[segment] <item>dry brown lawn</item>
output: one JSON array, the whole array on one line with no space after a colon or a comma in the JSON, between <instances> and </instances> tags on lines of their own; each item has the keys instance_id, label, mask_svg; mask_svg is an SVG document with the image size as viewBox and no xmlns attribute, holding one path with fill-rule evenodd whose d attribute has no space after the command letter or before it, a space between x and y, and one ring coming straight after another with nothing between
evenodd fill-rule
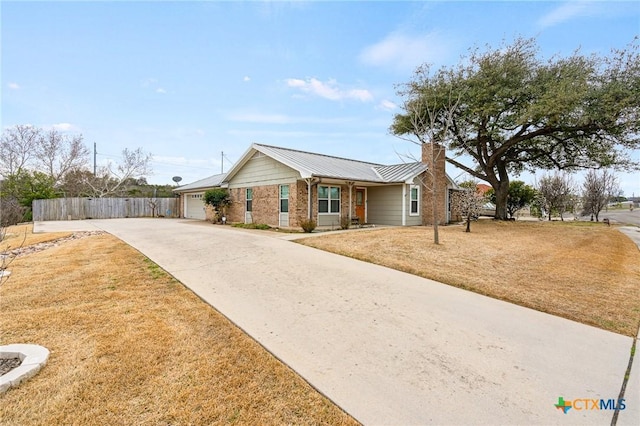
<instances>
[{"instance_id":1,"label":"dry brown lawn","mask_svg":"<svg viewBox=\"0 0 640 426\"><path fill-rule=\"evenodd\" d=\"M32 231L33 227L33 224L22 224L7 228L5 238L0 241L0 252L4 252L6 250L16 249L22 246L28 246L43 242L45 242L71 235L71 232L43 233L34 234Z\"/></svg>"},{"instance_id":2,"label":"dry brown lawn","mask_svg":"<svg viewBox=\"0 0 640 426\"><path fill-rule=\"evenodd\" d=\"M348 233L330 234L298 241L310 246L393 268L531 308L630 336L636 335L640 319L640 251L632 241L614 228L598 224L575 222L505 222L482 220L472 224L472 233L465 233L461 226L440 227L440 245L433 245L433 231L431 227L387 228Z\"/></svg>"},{"instance_id":3,"label":"dry brown lawn","mask_svg":"<svg viewBox=\"0 0 640 426\"><path fill-rule=\"evenodd\" d=\"M0 396L0 424L13 425L38 424L126 425L141 424L163 425L214 424L357 424L355 421L226 319L141 254L114 237L104 234L66 242L56 247L17 258L11 265L12 276L0 288L0 344L31 343L46 346L52 352L47 365L34 377Z\"/></svg>"}]
</instances>

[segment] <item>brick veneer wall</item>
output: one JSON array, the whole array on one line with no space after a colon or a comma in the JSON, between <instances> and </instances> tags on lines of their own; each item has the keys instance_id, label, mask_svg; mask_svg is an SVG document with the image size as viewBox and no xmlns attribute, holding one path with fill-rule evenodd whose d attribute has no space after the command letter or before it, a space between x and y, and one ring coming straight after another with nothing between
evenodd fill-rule
<instances>
[{"instance_id":1,"label":"brick veneer wall","mask_svg":"<svg viewBox=\"0 0 640 426\"><path fill-rule=\"evenodd\" d=\"M300 220L304 220L308 218L308 207L307 184L305 181L297 181L295 185L291 185L290 193L290 197L295 193L295 199L291 199L290 204L290 227L300 227ZM312 195L314 192L314 186L312 186ZM312 204L312 213L313 211L313 202ZM294 187L296 191L292 191Z\"/></svg>"},{"instance_id":2,"label":"brick veneer wall","mask_svg":"<svg viewBox=\"0 0 640 426\"><path fill-rule=\"evenodd\" d=\"M253 223L262 224L267 224L271 226L278 226L279 218L279 185L267 185L265 186L256 186L252 187L252 213ZM246 188L234 188L230 190L230 194L232 202L227 211L228 215L228 221L244 223L245 217Z\"/></svg>"},{"instance_id":3,"label":"brick veneer wall","mask_svg":"<svg viewBox=\"0 0 640 426\"><path fill-rule=\"evenodd\" d=\"M230 206L227 207L227 214L228 222L233 223L244 223L245 204L246 198L246 192L245 188L234 188L229 190L231 202Z\"/></svg>"},{"instance_id":4,"label":"brick veneer wall","mask_svg":"<svg viewBox=\"0 0 640 426\"><path fill-rule=\"evenodd\" d=\"M280 185L266 185L264 186L253 186L252 218L254 223L267 224L273 227L279 227L279 191ZM299 227L299 218L305 219L307 216L307 189L305 181L299 181L289 184L289 227ZM247 187L230 189L230 195L233 202L227 211L227 217L230 222L239 222L244 223L245 217L246 191Z\"/></svg>"},{"instance_id":5,"label":"brick veneer wall","mask_svg":"<svg viewBox=\"0 0 640 426\"><path fill-rule=\"evenodd\" d=\"M279 185L253 186L252 216L254 223L263 223L275 227L279 226ZM300 180L289 185L289 227L294 228L300 227L300 220L308 219L308 206L307 185L305 181ZM235 223L240 222L244 224L246 195L246 187L230 189L230 195L233 203L227 209L227 218L229 222ZM348 217L349 197L349 191L347 185L325 184L332 186L341 186L341 217ZM311 208L312 218L317 221L318 208L317 195L317 184L313 184L311 188L312 198ZM355 187L352 187L352 216L355 216Z\"/></svg>"}]
</instances>

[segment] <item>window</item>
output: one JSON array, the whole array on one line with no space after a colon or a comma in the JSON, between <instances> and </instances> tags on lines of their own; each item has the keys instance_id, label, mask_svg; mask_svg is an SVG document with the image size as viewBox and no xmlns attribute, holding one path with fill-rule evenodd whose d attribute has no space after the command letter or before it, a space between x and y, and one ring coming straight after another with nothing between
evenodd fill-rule
<instances>
[{"instance_id":1,"label":"window","mask_svg":"<svg viewBox=\"0 0 640 426\"><path fill-rule=\"evenodd\" d=\"M252 188L247 188L246 191L246 212L251 212L252 210Z\"/></svg>"},{"instance_id":2,"label":"window","mask_svg":"<svg viewBox=\"0 0 640 426\"><path fill-rule=\"evenodd\" d=\"M288 213L289 211L289 186L287 185L281 185L280 188L280 213Z\"/></svg>"},{"instance_id":3,"label":"window","mask_svg":"<svg viewBox=\"0 0 640 426\"><path fill-rule=\"evenodd\" d=\"M410 188L410 215L418 215L419 213L419 186L413 184Z\"/></svg>"},{"instance_id":4,"label":"window","mask_svg":"<svg viewBox=\"0 0 640 426\"><path fill-rule=\"evenodd\" d=\"M340 213L340 187L326 186L318 186L318 213Z\"/></svg>"}]
</instances>

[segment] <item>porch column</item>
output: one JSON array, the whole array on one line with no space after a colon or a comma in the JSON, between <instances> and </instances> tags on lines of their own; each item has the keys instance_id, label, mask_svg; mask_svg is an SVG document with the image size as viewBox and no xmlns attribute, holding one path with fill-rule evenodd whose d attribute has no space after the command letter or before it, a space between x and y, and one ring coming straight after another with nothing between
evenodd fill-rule
<instances>
[{"instance_id":1,"label":"porch column","mask_svg":"<svg viewBox=\"0 0 640 426\"><path fill-rule=\"evenodd\" d=\"M312 178L306 178L305 181L307 183L308 199L308 219L311 220L312 218L312 193L311 191L313 180Z\"/></svg>"},{"instance_id":2,"label":"porch column","mask_svg":"<svg viewBox=\"0 0 640 426\"><path fill-rule=\"evenodd\" d=\"M406 214L407 194L407 184L403 182L402 187L402 198L401 211L402 217L401 222L402 226L406 226Z\"/></svg>"},{"instance_id":3,"label":"porch column","mask_svg":"<svg viewBox=\"0 0 640 426\"><path fill-rule=\"evenodd\" d=\"M349 192L349 212L348 217L350 223L352 219L352 189L355 184L355 182L346 182Z\"/></svg>"}]
</instances>

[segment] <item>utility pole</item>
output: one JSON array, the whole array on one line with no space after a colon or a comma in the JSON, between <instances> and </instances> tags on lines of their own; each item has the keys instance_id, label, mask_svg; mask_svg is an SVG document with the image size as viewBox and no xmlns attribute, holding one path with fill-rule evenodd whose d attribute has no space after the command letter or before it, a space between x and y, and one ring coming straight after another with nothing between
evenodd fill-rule
<instances>
[{"instance_id":1,"label":"utility pole","mask_svg":"<svg viewBox=\"0 0 640 426\"><path fill-rule=\"evenodd\" d=\"M221 151L221 173L224 173L224 153L225 152Z\"/></svg>"},{"instance_id":2,"label":"utility pole","mask_svg":"<svg viewBox=\"0 0 640 426\"><path fill-rule=\"evenodd\" d=\"M96 159L97 153L96 142L94 142L94 159L93 170L94 178L96 175Z\"/></svg>"}]
</instances>

